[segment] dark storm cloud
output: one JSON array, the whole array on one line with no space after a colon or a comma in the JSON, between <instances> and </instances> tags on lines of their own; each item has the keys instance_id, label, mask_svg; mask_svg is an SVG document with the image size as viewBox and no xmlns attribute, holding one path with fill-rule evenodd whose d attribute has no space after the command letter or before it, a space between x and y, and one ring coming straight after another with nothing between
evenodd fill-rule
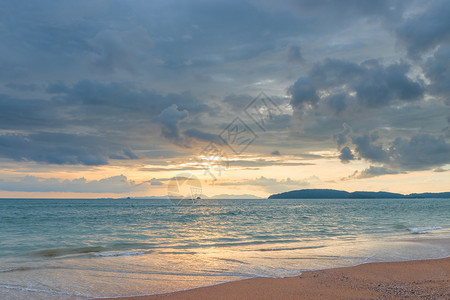
<instances>
[{"instance_id":1,"label":"dark storm cloud","mask_svg":"<svg viewBox=\"0 0 450 300\"><path fill-rule=\"evenodd\" d=\"M57 106L50 101L39 99L25 99L2 94L0 94L0 129L14 130L15 129L33 129L41 127L51 127L58 126L62 123L57 113Z\"/></svg>"},{"instance_id":2,"label":"dark storm cloud","mask_svg":"<svg viewBox=\"0 0 450 300\"><path fill-rule=\"evenodd\" d=\"M446 142L445 138L441 136L436 137L428 134L413 135L410 139L404 138L398 138L394 140L389 150L391 156L394 162L390 165L403 167L409 169L418 170L441 166L450 163L450 144Z\"/></svg>"},{"instance_id":3,"label":"dark storm cloud","mask_svg":"<svg viewBox=\"0 0 450 300\"><path fill-rule=\"evenodd\" d=\"M161 132L162 136L176 144L187 148L187 142L183 136L180 131L179 124L188 117L189 113L185 110L178 110L178 106L174 104L169 107L163 110L157 118L156 120L161 124Z\"/></svg>"},{"instance_id":4,"label":"dark storm cloud","mask_svg":"<svg viewBox=\"0 0 450 300\"><path fill-rule=\"evenodd\" d=\"M339 149L344 145L347 143L348 137L351 132L351 128L346 124L344 123L343 125L344 129L343 131L338 133L334 135L334 139Z\"/></svg>"},{"instance_id":5,"label":"dark storm cloud","mask_svg":"<svg viewBox=\"0 0 450 300\"><path fill-rule=\"evenodd\" d=\"M69 66L83 72L87 72L79 67L92 68L106 74L124 71L132 74L147 73L150 66L179 70L188 66L188 61L195 66L213 66L228 61L247 59L278 46L274 41L291 35L293 24L301 26L302 22L292 15L286 15L281 19L276 15L257 9L253 4L243 1L216 1L212 2L198 1L138 1L134 2L110 1L77 1L54 4L50 1L31 2L16 1L2 4L0 15L3 44L0 48L0 53L6 54L8 60L0 60L1 69L3 77L38 72L48 66L47 71L62 70Z\"/></svg>"},{"instance_id":6,"label":"dark storm cloud","mask_svg":"<svg viewBox=\"0 0 450 300\"><path fill-rule=\"evenodd\" d=\"M55 4L51 1L11 1L3 4L0 13L0 31L2 38L0 49L0 78L16 78L33 77L45 71L45 75L55 80L70 67L72 73L64 75L75 81L81 78L90 78L114 74L125 74L130 77L139 74L151 74L150 78L170 78L174 75L180 76L196 67L202 68L220 66L228 62L245 61L266 52L289 47L289 58L298 60L303 57L297 42L290 42L301 37L310 38L325 34L335 34L358 22L396 20L403 11L404 1L340 1L336 3L328 1L281 1L276 3L261 1L137 1L130 2L116 1L96 1L80 0ZM241 66L233 74L241 73L245 66Z\"/></svg>"},{"instance_id":7,"label":"dark storm cloud","mask_svg":"<svg viewBox=\"0 0 450 300\"><path fill-rule=\"evenodd\" d=\"M210 107L188 93L163 95L151 90L139 89L129 84L90 82L85 80L69 86L59 82L51 85L46 89L54 96L47 100L39 99L29 99L0 95L0 129L6 130L10 133L0 135L0 156L16 160L30 160L42 163L100 165L108 163L109 159L135 159L139 157L131 150L140 137L133 131L137 128L153 125L155 117L162 126L164 136L177 143L181 143L182 135L177 126L179 122L187 117L187 109L193 110L193 115L209 112ZM199 132L191 131L192 138L196 133L200 139Z\"/></svg>"},{"instance_id":8,"label":"dark storm cloud","mask_svg":"<svg viewBox=\"0 0 450 300\"><path fill-rule=\"evenodd\" d=\"M183 133L185 136L191 139L196 139L202 141L210 142L214 143L218 145L223 145L223 142L217 134L213 134L205 132L204 131L193 128L185 131Z\"/></svg>"},{"instance_id":9,"label":"dark storm cloud","mask_svg":"<svg viewBox=\"0 0 450 300\"><path fill-rule=\"evenodd\" d=\"M446 128L444 128L443 132L444 131L447 138L450 138L450 116L447 117L448 125Z\"/></svg>"},{"instance_id":10,"label":"dark storm cloud","mask_svg":"<svg viewBox=\"0 0 450 300\"><path fill-rule=\"evenodd\" d=\"M161 135L176 145L186 148L190 147L193 140L208 142L211 142L221 146L223 143L219 136L217 134L213 134L194 128L189 129L182 131L181 127L182 127L181 123L187 119L190 113L186 110L179 110L176 104L172 104L171 106L165 109L154 119L161 127Z\"/></svg>"},{"instance_id":11,"label":"dark storm cloud","mask_svg":"<svg viewBox=\"0 0 450 300\"><path fill-rule=\"evenodd\" d=\"M310 107L316 108L320 103L324 103L336 113L340 113L348 106L358 105L362 107L375 108L386 106L395 101L412 102L423 98L424 90L421 83L410 79L407 75L410 68L409 64L405 62L395 63L388 66L384 66L377 60L366 61L360 64L344 60L326 59L324 61L315 65L309 72L308 77L299 79L287 90L292 97L291 104L295 109L299 110Z\"/></svg>"},{"instance_id":12,"label":"dark storm cloud","mask_svg":"<svg viewBox=\"0 0 450 300\"><path fill-rule=\"evenodd\" d=\"M340 151L339 159L344 163L348 163L349 162L355 158L354 155L349 147L345 146L347 147L342 148Z\"/></svg>"},{"instance_id":13,"label":"dark storm cloud","mask_svg":"<svg viewBox=\"0 0 450 300\"><path fill-rule=\"evenodd\" d=\"M383 145L379 143L379 133L375 131L368 134L364 134L360 136L356 136L352 137L352 141L355 146L355 152L359 154L360 157L373 162L384 163L389 162L389 156L388 152L383 149Z\"/></svg>"},{"instance_id":14,"label":"dark storm cloud","mask_svg":"<svg viewBox=\"0 0 450 300\"><path fill-rule=\"evenodd\" d=\"M13 2L4 2L0 11L0 31L3 41L0 47L1 58L0 59L0 78L14 78L19 79L41 73L57 70L62 70L68 66L73 66L82 62L82 58L90 48L86 38L95 32L88 16L82 17L82 7L68 3L62 3L56 4L50 1L29 2L25 1L15 1Z\"/></svg>"},{"instance_id":15,"label":"dark storm cloud","mask_svg":"<svg viewBox=\"0 0 450 300\"><path fill-rule=\"evenodd\" d=\"M423 2L422 5L426 6L424 10L418 13L413 14L402 24L395 30L398 38L407 48L409 55L415 58L429 50L431 50L443 42L450 42L450 18L448 17L450 14L450 2L445 0L439 0L437 1L433 1Z\"/></svg>"},{"instance_id":16,"label":"dark storm cloud","mask_svg":"<svg viewBox=\"0 0 450 300\"><path fill-rule=\"evenodd\" d=\"M122 160L137 159L139 158L132 150L128 149L124 149L123 148L122 153L114 154L110 155L109 158L114 159Z\"/></svg>"},{"instance_id":17,"label":"dark storm cloud","mask_svg":"<svg viewBox=\"0 0 450 300\"><path fill-rule=\"evenodd\" d=\"M102 165L107 164L109 156L116 156L120 153L126 154L128 159L135 158L128 150L121 150L116 145L115 149L108 148L112 145L106 141L101 142L103 137L82 135L54 133L40 133L27 135L17 134L10 134L0 135L0 156L18 161L34 161L43 163L60 164Z\"/></svg>"},{"instance_id":18,"label":"dark storm cloud","mask_svg":"<svg viewBox=\"0 0 450 300\"><path fill-rule=\"evenodd\" d=\"M16 134L0 135L0 156L20 161L30 160L43 163L60 164L73 164L96 165L103 165L107 163L107 152L104 146L97 145L94 138L79 137L74 135L50 134L43 135L43 134L25 136Z\"/></svg>"},{"instance_id":19,"label":"dark storm cloud","mask_svg":"<svg viewBox=\"0 0 450 300\"><path fill-rule=\"evenodd\" d=\"M138 126L142 124L147 124L163 110L172 104L176 104L179 109L193 111L193 115L210 112L212 108L187 92L178 94L177 93L161 94L153 90L140 89L130 84L95 82L84 80L76 83L72 86L68 86L61 82L57 82L48 86L47 91L55 96L48 100L19 98L0 94L0 129L29 129L62 127L72 125L87 126L102 130L119 129L123 130Z\"/></svg>"},{"instance_id":20,"label":"dark storm cloud","mask_svg":"<svg viewBox=\"0 0 450 300\"><path fill-rule=\"evenodd\" d=\"M429 58L426 62L424 67L425 75L430 81L429 89L430 93L435 95L442 96L446 103L450 106L450 43L440 46L433 56Z\"/></svg>"},{"instance_id":21,"label":"dark storm cloud","mask_svg":"<svg viewBox=\"0 0 450 300\"><path fill-rule=\"evenodd\" d=\"M414 135L409 138L399 137L387 143L382 141L380 134L376 131L359 135L349 133L347 140L351 140L351 143L341 149L341 159L345 164L354 159L362 159L378 165L372 167L365 171L366 178L370 173L372 177L376 175L381 175L383 170L385 174L393 174L405 171L422 170L426 170L443 166L450 163L450 145L446 140L444 136L436 136L429 134L418 134ZM342 157L343 149L349 154ZM350 147L354 147L353 152Z\"/></svg>"},{"instance_id":22,"label":"dark storm cloud","mask_svg":"<svg viewBox=\"0 0 450 300\"><path fill-rule=\"evenodd\" d=\"M147 114L147 116L156 116L164 109L174 103L181 110L187 110L194 113L208 112L210 109L208 105L197 99L188 92L180 93L182 94L172 93L164 95L159 93L154 90L140 89L130 84L118 83L106 83L84 80L77 83L64 94L63 100L67 103L78 103L85 106L89 109L99 109L116 110L116 113L121 113L133 112L141 114Z\"/></svg>"}]
</instances>

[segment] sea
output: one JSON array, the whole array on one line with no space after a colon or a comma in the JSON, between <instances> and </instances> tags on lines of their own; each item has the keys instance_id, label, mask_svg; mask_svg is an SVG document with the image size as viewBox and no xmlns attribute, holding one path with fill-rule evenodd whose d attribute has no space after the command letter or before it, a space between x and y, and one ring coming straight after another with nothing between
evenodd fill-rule
<instances>
[{"instance_id":1,"label":"sea","mask_svg":"<svg viewBox=\"0 0 450 300\"><path fill-rule=\"evenodd\" d=\"M442 258L450 256L450 199L302 199L198 200L193 203L176 205L167 199L0 199L0 299L80 299L157 294L206 286L253 277L280 277L297 276L305 271L350 266L373 262L384 262Z\"/></svg>"}]
</instances>

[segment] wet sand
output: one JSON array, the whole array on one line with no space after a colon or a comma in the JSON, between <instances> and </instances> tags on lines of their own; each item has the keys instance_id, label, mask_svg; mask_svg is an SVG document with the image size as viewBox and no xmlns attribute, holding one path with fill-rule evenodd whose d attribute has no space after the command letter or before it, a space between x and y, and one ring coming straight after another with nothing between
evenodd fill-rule
<instances>
[{"instance_id":1,"label":"wet sand","mask_svg":"<svg viewBox=\"0 0 450 300\"><path fill-rule=\"evenodd\" d=\"M432 299L450 299L450 282L449 278L450 264L450 258L443 259L385 263L375 263L365 264L353 267L340 268L317 271L307 271L299 276L287 278L255 278L225 283L218 285L165 294L123 298L119 299L145 300L150 299L269 299L399 299L409 298Z\"/></svg>"}]
</instances>

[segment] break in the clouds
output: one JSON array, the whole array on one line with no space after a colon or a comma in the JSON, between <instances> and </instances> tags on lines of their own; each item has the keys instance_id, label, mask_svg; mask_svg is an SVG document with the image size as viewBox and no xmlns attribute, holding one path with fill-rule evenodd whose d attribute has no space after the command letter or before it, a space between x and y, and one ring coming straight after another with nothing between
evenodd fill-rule
<instances>
[{"instance_id":1,"label":"break in the clouds","mask_svg":"<svg viewBox=\"0 0 450 300\"><path fill-rule=\"evenodd\" d=\"M331 160L342 174L324 179L321 184L346 178L346 182L370 180L387 174L400 178L407 173L447 170L450 163L450 41L449 2L441 0L427 1L386 0L376 1L196 1L66 1L58 3L46 1L12 1L2 4L0 14L0 155L1 175L23 178L15 184L14 191L21 191L20 185L50 185L40 173L56 170L91 174L84 184L68 183L63 175L55 181L71 191L93 191L103 178L115 178L130 171L130 178L142 178L131 185L147 182L149 178L167 178L179 171L198 171L202 168L192 163L209 144L228 154L230 167L222 177L224 188L239 175L246 183L257 177L264 185L251 185L267 192L302 184L301 174L305 172L323 178ZM240 155L234 154L218 135L236 118L244 122L254 138ZM278 105L280 114L268 114L263 127L243 111L262 90ZM118 183L116 191L133 191ZM9 181L5 179L1 190L8 190ZM296 161L300 153L305 161Z\"/></svg>"}]
</instances>

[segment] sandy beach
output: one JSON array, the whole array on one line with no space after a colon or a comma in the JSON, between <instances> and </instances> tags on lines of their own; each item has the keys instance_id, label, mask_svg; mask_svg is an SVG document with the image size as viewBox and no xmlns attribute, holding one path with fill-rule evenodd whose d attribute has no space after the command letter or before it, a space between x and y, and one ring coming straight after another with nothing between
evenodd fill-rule
<instances>
[{"instance_id":1,"label":"sandy beach","mask_svg":"<svg viewBox=\"0 0 450 300\"><path fill-rule=\"evenodd\" d=\"M152 299L387 299L419 298L424 299L450 299L450 283L449 279L450 263L450 258L440 259L385 263L372 263L351 267L314 271L308 271L299 276L287 278L255 278L221 284L213 286L197 288L192 290L157 295L123 298L119 299L132 299L137 300Z\"/></svg>"}]
</instances>

